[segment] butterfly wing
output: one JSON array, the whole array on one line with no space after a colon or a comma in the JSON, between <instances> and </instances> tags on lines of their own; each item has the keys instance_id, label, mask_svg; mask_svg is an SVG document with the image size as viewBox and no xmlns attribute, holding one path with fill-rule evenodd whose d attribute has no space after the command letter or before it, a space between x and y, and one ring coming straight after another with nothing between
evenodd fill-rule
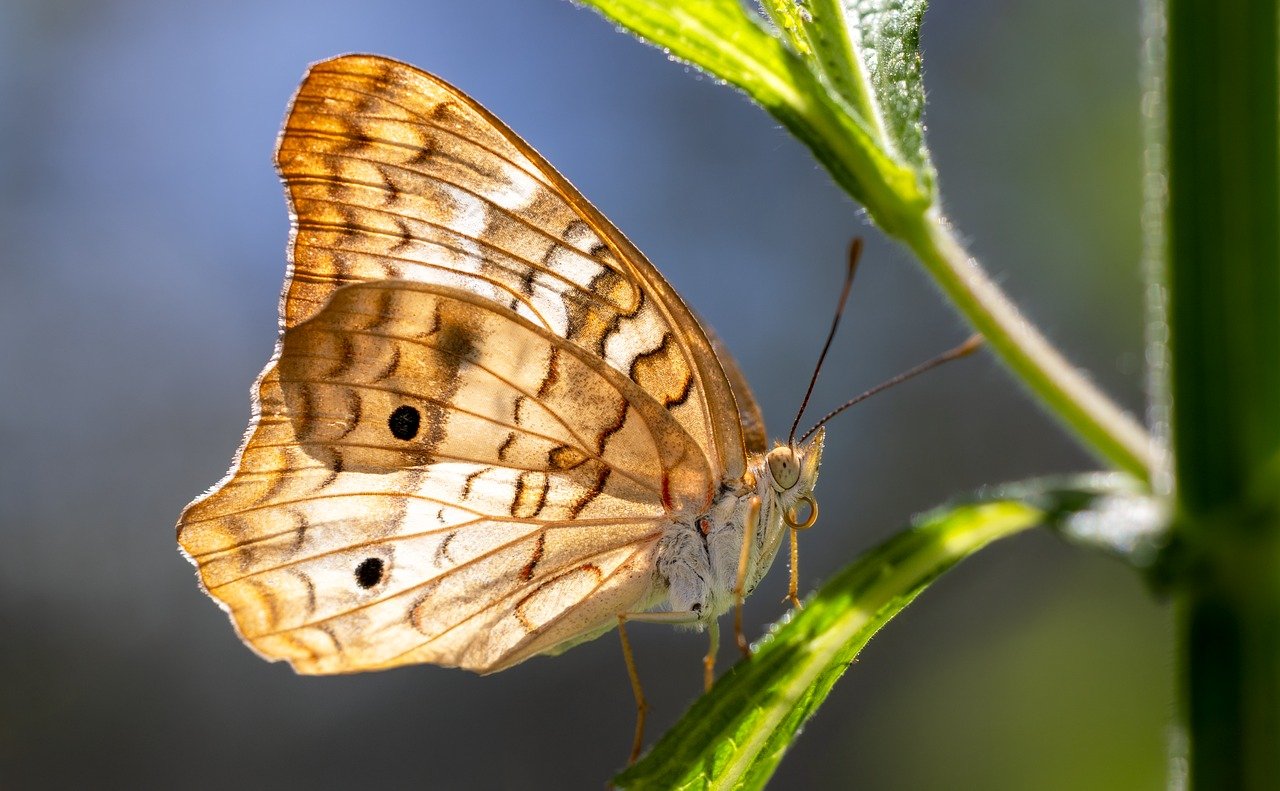
<instances>
[{"instance_id":1,"label":"butterfly wing","mask_svg":"<svg viewBox=\"0 0 1280 791\"><path fill-rule=\"evenodd\" d=\"M643 604L653 580L654 553L672 501L698 496L710 474L696 444L660 403L628 378L512 311L457 288L406 281L382 281L342 288L315 316L285 332L278 361L266 371L260 386L260 417L232 478L211 495L190 506L180 522L180 543L198 565L205 588L228 609L244 639L266 657L288 659L302 672L340 672L424 661L490 671L611 625L615 614Z\"/></svg>"},{"instance_id":2,"label":"butterfly wing","mask_svg":"<svg viewBox=\"0 0 1280 791\"><path fill-rule=\"evenodd\" d=\"M411 66L377 56L351 55L313 65L297 93L278 147L277 164L285 179L297 224L292 249L293 270L282 309L285 328L314 315L341 284L380 279L410 279L456 286L500 303L600 358L658 399L703 449L716 472L733 481L745 471L745 451L733 393L711 344L691 312L645 257L536 152L487 111L452 86Z\"/></svg>"},{"instance_id":3,"label":"butterfly wing","mask_svg":"<svg viewBox=\"0 0 1280 791\"><path fill-rule=\"evenodd\" d=\"M710 326L704 325L704 330L730 384L738 409L738 419L746 451L750 454L763 454L769 450L769 443L762 412L746 378L736 360L723 341Z\"/></svg>"},{"instance_id":4,"label":"butterfly wing","mask_svg":"<svg viewBox=\"0 0 1280 791\"><path fill-rule=\"evenodd\" d=\"M733 390L704 331L655 269L547 163L482 108L446 84L405 64L369 56L347 56L313 66L296 97L276 154L295 218L290 270L281 304L283 335L276 357L259 379L254 424L227 478L183 513L178 542L198 566L204 586L231 614L242 637L269 659L287 659L301 672L344 672L428 661L489 672L591 636L612 624L614 614L650 606L657 540L675 513L705 507L721 482L741 477L745 452Z\"/></svg>"}]
</instances>

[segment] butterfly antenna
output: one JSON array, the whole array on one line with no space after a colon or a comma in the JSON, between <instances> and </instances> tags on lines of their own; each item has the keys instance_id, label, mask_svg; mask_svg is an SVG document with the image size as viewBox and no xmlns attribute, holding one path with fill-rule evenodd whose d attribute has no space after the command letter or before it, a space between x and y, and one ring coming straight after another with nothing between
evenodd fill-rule
<instances>
[{"instance_id":1,"label":"butterfly antenna","mask_svg":"<svg viewBox=\"0 0 1280 791\"><path fill-rule=\"evenodd\" d=\"M796 431L801 418L808 404L824 361L835 335L849 296L863 245L861 237L855 237L850 244L846 276L832 324L799 409L791 427L788 437L788 445L793 445Z\"/></svg>"},{"instance_id":2,"label":"butterfly antenna","mask_svg":"<svg viewBox=\"0 0 1280 791\"><path fill-rule=\"evenodd\" d=\"M815 431L830 420L850 407L878 393L943 364L969 355L981 347L984 341L983 335L975 334L958 346L878 385L855 397L823 417L801 437L801 443L808 439Z\"/></svg>"}]
</instances>

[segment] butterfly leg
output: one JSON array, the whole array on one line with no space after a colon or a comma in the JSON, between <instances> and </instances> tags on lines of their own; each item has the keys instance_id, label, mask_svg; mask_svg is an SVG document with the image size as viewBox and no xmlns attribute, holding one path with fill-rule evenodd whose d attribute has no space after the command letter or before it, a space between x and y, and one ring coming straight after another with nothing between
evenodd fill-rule
<instances>
[{"instance_id":1,"label":"butterfly leg","mask_svg":"<svg viewBox=\"0 0 1280 791\"><path fill-rule=\"evenodd\" d=\"M743 610L744 606L746 578L750 555L750 527L758 523L760 508L760 499L757 495L751 499L750 508L746 522L748 529L744 529L734 591L735 603L734 623L735 641L744 658L751 658L752 652L743 632Z\"/></svg>"},{"instance_id":2,"label":"butterfly leg","mask_svg":"<svg viewBox=\"0 0 1280 791\"><path fill-rule=\"evenodd\" d=\"M637 670L633 652L627 636L625 625L627 618L626 614L618 614L618 621L619 634L622 646L624 660L630 681L637 708L637 717L632 747L627 764L633 764L639 756L643 743L644 727L648 708L648 704L644 694Z\"/></svg>"},{"instance_id":3,"label":"butterfly leg","mask_svg":"<svg viewBox=\"0 0 1280 791\"><path fill-rule=\"evenodd\" d=\"M714 682L715 674L715 665L719 647L719 628L717 619L709 622L709 631L710 639L708 652L704 659L704 690L709 692Z\"/></svg>"},{"instance_id":4,"label":"butterfly leg","mask_svg":"<svg viewBox=\"0 0 1280 791\"><path fill-rule=\"evenodd\" d=\"M699 614L694 612L638 612L617 614L618 623L624 658L637 706L637 720L632 749L628 763L634 763L638 757L643 746L644 727L648 709L648 704L643 692L636 666L633 651L626 633L625 624L628 620L635 621L676 624L690 624L700 621Z\"/></svg>"}]
</instances>

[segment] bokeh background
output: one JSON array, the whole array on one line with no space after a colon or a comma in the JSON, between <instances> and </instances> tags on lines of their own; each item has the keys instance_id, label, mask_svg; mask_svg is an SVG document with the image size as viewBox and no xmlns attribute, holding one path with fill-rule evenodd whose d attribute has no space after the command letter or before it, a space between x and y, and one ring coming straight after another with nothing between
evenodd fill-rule
<instances>
[{"instance_id":1,"label":"bokeh background","mask_svg":"<svg viewBox=\"0 0 1280 791\"><path fill-rule=\"evenodd\" d=\"M521 133L626 232L736 351L776 434L790 422L825 330L851 235L870 239L850 310L815 399L814 415L968 334L912 259L873 229L797 143L748 101L562 0L173 3L156 0L5 0L0 7L0 787L600 788L627 755L634 708L615 636L485 678L428 666L341 678L303 678L244 649L175 549L173 525L183 505L223 475L249 416L249 385L272 351L288 224L271 152L288 101L307 63L346 51L382 52L436 72L470 93ZM1172 679L1168 611L1122 566L1036 532L987 549L947 575L871 643L781 765L776 788L1142 789L1163 786ZM1131 410L1142 411L1138 3L936 0L924 23L928 135L949 213L996 278L1063 349ZM984 484L1096 466L985 354L876 398L833 423L820 486L823 518L801 545L802 580L808 590L922 510ZM632 633L652 707L651 736L659 735L700 691L702 636L639 624ZM780 563L746 608L752 634L784 612L785 564Z\"/></svg>"}]
</instances>

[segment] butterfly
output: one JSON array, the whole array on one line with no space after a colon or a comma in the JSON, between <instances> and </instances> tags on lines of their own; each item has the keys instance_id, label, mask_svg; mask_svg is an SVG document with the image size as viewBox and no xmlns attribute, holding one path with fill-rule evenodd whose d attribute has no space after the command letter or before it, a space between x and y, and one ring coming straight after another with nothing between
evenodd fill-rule
<instances>
[{"instance_id":1,"label":"butterfly","mask_svg":"<svg viewBox=\"0 0 1280 791\"><path fill-rule=\"evenodd\" d=\"M475 101L428 72L382 57L352 54L313 65L293 100L275 155L291 207L293 226L277 350L255 385L253 421L226 477L184 509L177 527L178 545L197 568L201 586L229 614L240 637L257 653L307 674L344 673L426 662L488 673L595 638L627 618L713 626L768 570L788 531L811 525L823 434L769 446L759 408L732 356L637 249L533 149Z\"/></svg>"}]
</instances>

